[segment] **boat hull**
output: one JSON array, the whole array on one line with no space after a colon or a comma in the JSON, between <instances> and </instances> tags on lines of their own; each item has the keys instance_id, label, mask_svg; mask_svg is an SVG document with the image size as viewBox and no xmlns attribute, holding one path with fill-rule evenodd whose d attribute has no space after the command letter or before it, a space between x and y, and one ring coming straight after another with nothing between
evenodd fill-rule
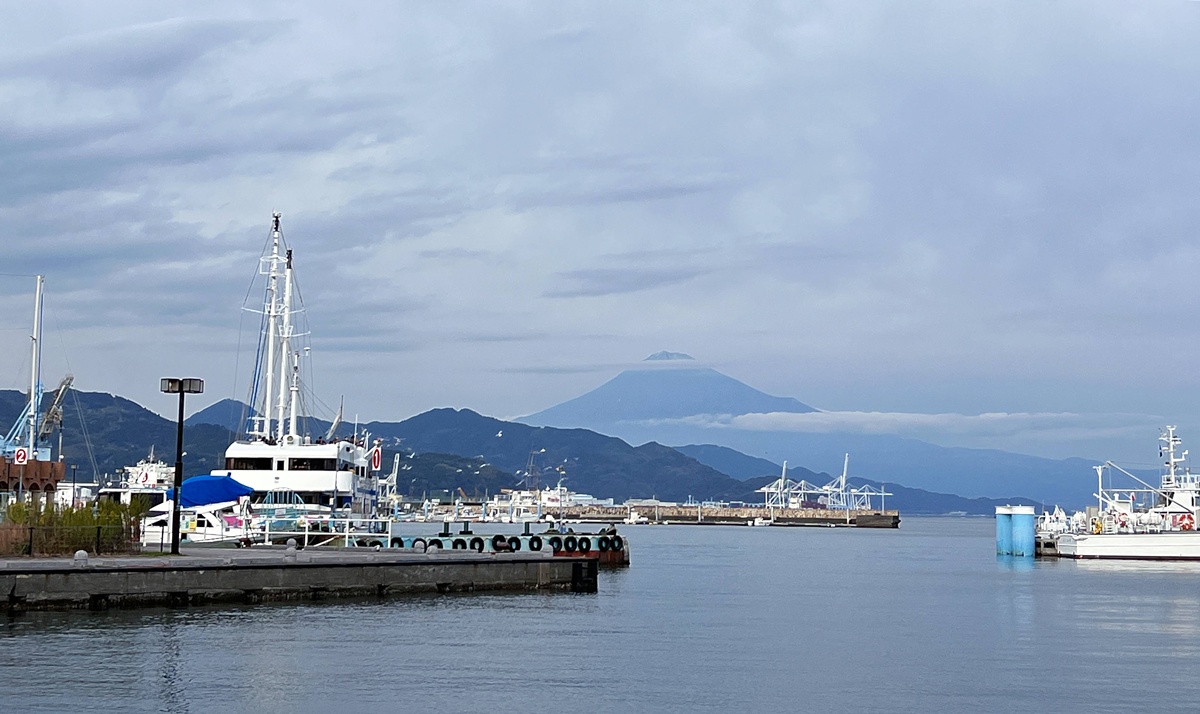
<instances>
[{"instance_id":1,"label":"boat hull","mask_svg":"<svg viewBox=\"0 0 1200 714\"><path fill-rule=\"evenodd\" d=\"M1063 534L1056 539L1057 555L1062 558L1089 559L1162 560L1200 560L1200 532L1182 532L1115 534L1084 535L1078 534Z\"/></svg>"}]
</instances>

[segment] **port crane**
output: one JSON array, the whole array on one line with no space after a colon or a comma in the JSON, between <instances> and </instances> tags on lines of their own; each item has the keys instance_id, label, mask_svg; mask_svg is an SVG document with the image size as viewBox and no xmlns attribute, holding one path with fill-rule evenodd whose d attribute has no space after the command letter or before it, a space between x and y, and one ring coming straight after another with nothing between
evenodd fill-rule
<instances>
[{"instance_id":1,"label":"port crane","mask_svg":"<svg viewBox=\"0 0 1200 714\"><path fill-rule=\"evenodd\" d=\"M787 464L785 460L781 477L756 491L764 494L765 506L772 510L777 509L802 508L815 506L835 510L872 510L872 498L878 497L880 501L880 510L884 509L886 496L894 495L865 483L861 486L850 486L847 481L849 454L846 454L842 472L839 476L824 486L817 486L804 480L795 481L787 477Z\"/></svg>"}]
</instances>

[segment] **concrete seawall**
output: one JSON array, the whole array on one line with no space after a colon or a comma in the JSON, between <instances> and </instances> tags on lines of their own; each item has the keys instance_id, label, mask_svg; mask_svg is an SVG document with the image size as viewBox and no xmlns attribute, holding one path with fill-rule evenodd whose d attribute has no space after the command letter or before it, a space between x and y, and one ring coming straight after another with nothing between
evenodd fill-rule
<instances>
[{"instance_id":1,"label":"concrete seawall","mask_svg":"<svg viewBox=\"0 0 1200 714\"><path fill-rule=\"evenodd\" d=\"M82 562L69 559L0 559L0 606L10 613L28 610L125 608L229 602L258 602L276 600L316 600L341 597L383 597L400 594L542 589L575 592L597 592L597 560L585 558L567 558L530 554L482 554L448 552L420 554L397 551L225 550L193 549L181 556L92 558Z\"/></svg>"}]
</instances>

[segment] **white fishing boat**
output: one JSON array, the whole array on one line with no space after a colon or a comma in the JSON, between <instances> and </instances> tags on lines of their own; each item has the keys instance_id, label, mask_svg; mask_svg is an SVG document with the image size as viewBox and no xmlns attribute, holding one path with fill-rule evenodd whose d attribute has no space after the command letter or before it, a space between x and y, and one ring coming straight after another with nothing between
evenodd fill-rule
<instances>
[{"instance_id":1,"label":"white fishing boat","mask_svg":"<svg viewBox=\"0 0 1200 714\"><path fill-rule=\"evenodd\" d=\"M325 434L315 436L302 430L301 404L314 402L302 378L303 365L310 350L299 342L309 334L297 331L297 321L304 312L293 266L293 251L286 245L280 226L280 213L274 213L268 250L260 260L259 273L266 281L255 374L248 403L251 409L244 436L227 447L223 468L214 470L212 475L227 475L253 489L252 505L256 517L283 519L357 515L368 516L376 509L376 479L372 473L379 471L379 447L368 449L366 433L356 433L351 437L339 436L340 411Z\"/></svg>"},{"instance_id":2,"label":"white fishing boat","mask_svg":"<svg viewBox=\"0 0 1200 714\"><path fill-rule=\"evenodd\" d=\"M1176 450L1181 441L1175 434L1175 426L1168 426L1160 438L1162 445L1159 453L1166 457L1165 470L1157 488L1110 462L1096 467L1098 482L1098 505L1068 517L1059 510L1039 520L1038 538L1060 557L1083 559L1200 560L1200 533L1195 530L1200 513L1200 475L1191 474L1184 464L1188 452ZM1116 470L1138 485L1130 488L1106 487L1104 478Z\"/></svg>"}]
</instances>

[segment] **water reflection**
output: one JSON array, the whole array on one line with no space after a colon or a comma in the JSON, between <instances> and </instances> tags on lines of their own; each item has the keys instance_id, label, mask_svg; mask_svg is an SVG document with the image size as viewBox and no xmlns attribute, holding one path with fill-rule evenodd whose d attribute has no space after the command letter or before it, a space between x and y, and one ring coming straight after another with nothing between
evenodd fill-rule
<instances>
[{"instance_id":1,"label":"water reflection","mask_svg":"<svg viewBox=\"0 0 1200 714\"><path fill-rule=\"evenodd\" d=\"M182 650L184 636L179 625L171 618L160 629L162 649L159 670L159 687L161 699L166 711L172 714L187 714L188 710L187 698L184 692Z\"/></svg>"},{"instance_id":2,"label":"water reflection","mask_svg":"<svg viewBox=\"0 0 1200 714\"><path fill-rule=\"evenodd\" d=\"M514 710L719 712L751 709L845 711L1077 710L1081 702L1104 702L1103 710L1141 711L1148 699L1126 682L1153 682L1180 702L1200 698L1200 682L1182 664L1200 655L1200 564L1061 562L995 558L991 521L906 518L901 531L861 533L831 529L638 528L632 569L601 575L600 592L593 595L531 593L485 594L107 613L34 613L0 622L0 708L5 712L91 712L278 711ZM25 686L52 671L70 670L51 687ZM763 682L793 682L799 672L815 687L763 686Z\"/></svg>"},{"instance_id":3,"label":"water reflection","mask_svg":"<svg viewBox=\"0 0 1200 714\"><path fill-rule=\"evenodd\" d=\"M1000 570L1010 572L1030 572L1035 569L1036 563L1034 558L1005 555L996 555L996 561Z\"/></svg>"}]
</instances>

